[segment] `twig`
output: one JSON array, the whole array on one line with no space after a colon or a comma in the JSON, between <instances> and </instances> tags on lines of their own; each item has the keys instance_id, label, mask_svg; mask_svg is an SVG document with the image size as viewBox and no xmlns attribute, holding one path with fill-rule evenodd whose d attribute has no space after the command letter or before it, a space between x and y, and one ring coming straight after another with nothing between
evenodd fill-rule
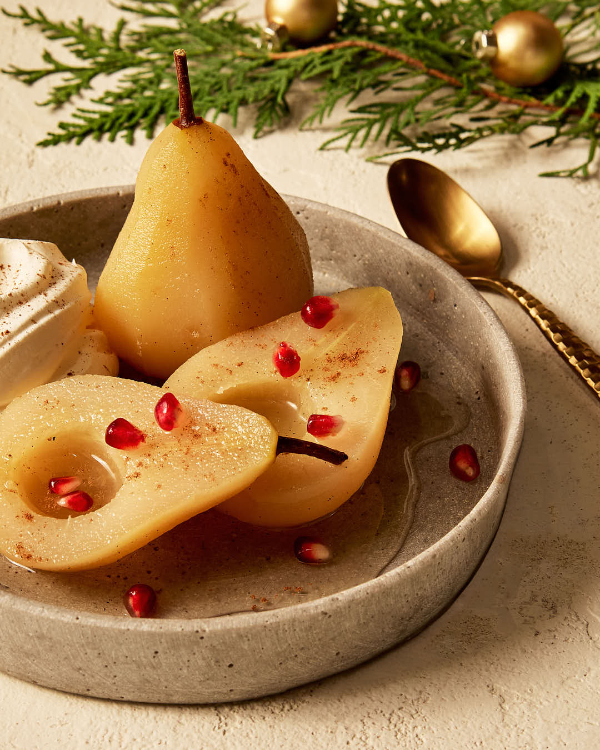
<instances>
[{"instance_id":1,"label":"twig","mask_svg":"<svg viewBox=\"0 0 600 750\"><path fill-rule=\"evenodd\" d=\"M374 51L388 57L400 60L412 67L421 71L430 76L444 81L455 88L462 88L463 84L457 79L441 71L427 66L420 61L398 50L375 43L363 40L346 40L338 42L287 52L270 53L269 57L273 60L293 59L311 54L316 54L346 48L362 48ZM485 87L479 86L476 91L488 98L499 102L524 108L544 110L550 112L557 112L564 109L535 99L526 100L507 96ZM570 114L583 115L582 110L568 109L564 110ZM590 117L600 120L600 113L593 112Z\"/></svg>"},{"instance_id":2,"label":"twig","mask_svg":"<svg viewBox=\"0 0 600 750\"><path fill-rule=\"evenodd\" d=\"M335 465L339 465L345 462L348 458L347 454L338 450L330 448L322 444L316 443L309 441L279 435L277 445L276 454L287 453L292 453L311 456Z\"/></svg>"},{"instance_id":3,"label":"twig","mask_svg":"<svg viewBox=\"0 0 600 750\"><path fill-rule=\"evenodd\" d=\"M175 63L177 76L179 95L179 106L180 114L179 123L181 128L186 128L190 127L202 119L195 116L193 101L189 79L186 51L182 49L177 49L173 52Z\"/></svg>"}]
</instances>

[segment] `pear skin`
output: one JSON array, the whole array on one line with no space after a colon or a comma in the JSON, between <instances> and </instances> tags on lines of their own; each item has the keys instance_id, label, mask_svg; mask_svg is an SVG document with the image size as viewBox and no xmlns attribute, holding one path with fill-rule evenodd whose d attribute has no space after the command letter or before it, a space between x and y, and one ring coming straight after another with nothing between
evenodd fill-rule
<instances>
[{"instance_id":1,"label":"pear skin","mask_svg":"<svg viewBox=\"0 0 600 750\"><path fill-rule=\"evenodd\" d=\"M152 143L143 161L136 184L134 203L98 283L94 315L116 353L138 370L150 376L166 378L194 353L236 332L264 324L301 308L313 292L312 269L307 241L301 226L278 193L260 176L229 133L221 127L198 118L188 127L181 127L178 120L170 124Z\"/></svg>"}]
</instances>

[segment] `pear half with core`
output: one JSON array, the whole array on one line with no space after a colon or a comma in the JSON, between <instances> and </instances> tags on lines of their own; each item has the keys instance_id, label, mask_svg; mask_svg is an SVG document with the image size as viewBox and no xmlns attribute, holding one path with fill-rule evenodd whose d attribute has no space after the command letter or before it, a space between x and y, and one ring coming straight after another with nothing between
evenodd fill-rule
<instances>
[{"instance_id":1,"label":"pear half with core","mask_svg":"<svg viewBox=\"0 0 600 750\"><path fill-rule=\"evenodd\" d=\"M189 518L223 501L253 482L275 459L278 435L266 418L241 408L181 398L187 421L172 433L161 430L154 417L154 407L166 391L150 385L104 376L81 376L41 386L13 401L0 417L0 551L11 560L29 567L50 570L76 570L96 567L117 560ZM57 504L58 496L49 491L49 480L58 477L74 477L82 482L79 487L95 501L90 511L74 515ZM108 446L104 438L107 426L117 418L126 419L141 431L146 439L137 447L122 450Z\"/></svg>"},{"instance_id":2,"label":"pear half with core","mask_svg":"<svg viewBox=\"0 0 600 750\"><path fill-rule=\"evenodd\" d=\"M194 115L186 76L179 78L181 118L170 124L153 142L145 157L136 182L135 201L99 281L95 301L95 317L116 353L144 374L165 378L197 351L236 332L269 322L302 306L312 293L312 272L307 240L299 223L278 193L262 178L227 131Z\"/></svg>"},{"instance_id":3,"label":"pear half with core","mask_svg":"<svg viewBox=\"0 0 600 750\"><path fill-rule=\"evenodd\" d=\"M241 405L266 416L281 434L314 441L348 453L349 458L342 466L335 468L300 455L281 455L269 469L247 489L218 507L243 521L264 526L291 526L306 523L331 513L357 491L372 470L380 450L388 418L391 389L402 337L402 322L390 293L381 288L350 289L331 297L340 307L331 321L321 330L309 327L297 312L268 325L237 334L200 352L178 369L165 384L166 388L198 398L206 398L222 403ZM294 348L300 357L300 368L294 376L284 378L273 365L273 354L282 341ZM336 417L340 432L318 439L307 434L307 421L312 414Z\"/></svg>"}]
</instances>

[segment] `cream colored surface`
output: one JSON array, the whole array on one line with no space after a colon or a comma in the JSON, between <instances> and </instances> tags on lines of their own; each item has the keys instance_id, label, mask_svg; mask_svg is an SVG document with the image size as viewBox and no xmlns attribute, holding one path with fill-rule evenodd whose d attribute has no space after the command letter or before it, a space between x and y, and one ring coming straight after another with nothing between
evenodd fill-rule
<instances>
[{"instance_id":1,"label":"cream colored surface","mask_svg":"<svg viewBox=\"0 0 600 750\"><path fill-rule=\"evenodd\" d=\"M510 490L507 509L496 540L472 582L445 614L414 640L353 671L283 695L237 705L186 707L119 704L64 695L0 675L0 700L4 718L0 726L0 748L79 750L84 747L144 750L203 746L208 749L365 748L591 748L600 744L600 718L598 710L600 631L600 554L597 539L600 531L599 400L571 373L515 303L489 295L488 299L502 318L521 355L529 392L529 411L524 444ZM518 139L494 139L463 152L427 158L448 171L477 199L501 230L507 256L506 273L545 302L595 348L600 349L600 264L597 239L600 222L600 185L597 177L585 182L539 179L539 171L565 167L584 157L587 145L563 150L527 150L534 133ZM43 81L31 91L3 76L0 149L3 167L0 202L3 206L57 192L133 182L148 143L141 136L133 148L121 143L88 143L45 150L33 146L59 117L34 106L47 89ZM353 211L393 228L398 227L385 190L385 167L367 163L360 152L316 151L328 133L320 131L297 133L295 126L302 116L302 107L288 128L254 142L249 129L237 131L241 146L265 177L279 192L301 195ZM37 65L42 49L59 47L17 23L0 16L0 65ZM106 2L90 3L83 0L37 0L48 15L110 22L120 14ZM261 2L253 0L245 11L261 18ZM5 6L15 10L17 0L5 0ZM302 88L293 100L302 105Z\"/></svg>"}]
</instances>

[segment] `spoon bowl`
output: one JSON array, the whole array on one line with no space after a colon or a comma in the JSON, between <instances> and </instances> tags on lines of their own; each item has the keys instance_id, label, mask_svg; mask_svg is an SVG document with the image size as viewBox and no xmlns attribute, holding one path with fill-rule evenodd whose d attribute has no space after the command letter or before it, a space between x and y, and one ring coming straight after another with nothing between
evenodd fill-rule
<instances>
[{"instance_id":1,"label":"spoon bowl","mask_svg":"<svg viewBox=\"0 0 600 750\"><path fill-rule=\"evenodd\" d=\"M395 212L408 238L431 251L458 271L476 286L492 290L514 299L526 310L554 348L592 389L596 396L600 397L600 356L539 300L517 284L507 279L498 277L502 249L499 235L490 219L472 197L449 176L432 165L416 159L406 158L394 162L388 172L388 189Z\"/></svg>"},{"instance_id":2,"label":"spoon bowl","mask_svg":"<svg viewBox=\"0 0 600 750\"><path fill-rule=\"evenodd\" d=\"M406 158L396 161L390 168L388 174L388 189L397 216L408 237L440 257L465 276L497 276L502 251L501 240L493 224L483 210L467 192L444 172L425 162L415 159Z\"/></svg>"}]
</instances>

